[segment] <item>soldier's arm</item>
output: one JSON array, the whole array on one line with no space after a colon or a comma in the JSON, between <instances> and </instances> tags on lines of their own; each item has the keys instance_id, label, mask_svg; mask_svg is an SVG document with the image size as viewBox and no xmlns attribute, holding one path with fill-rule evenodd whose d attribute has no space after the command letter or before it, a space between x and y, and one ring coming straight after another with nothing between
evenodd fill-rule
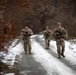
<instances>
[{"instance_id":1,"label":"soldier's arm","mask_svg":"<svg viewBox=\"0 0 76 75\"><path fill-rule=\"evenodd\" d=\"M30 28L29 32L29 36L33 35L33 32Z\"/></svg>"},{"instance_id":2,"label":"soldier's arm","mask_svg":"<svg viewBox=\"0 0 76 75\"><path fill-rule=\"evenodd\" d=\"M43 32L44 36L48 35L47 34L46 30L44 31Z\"/></svg>"},{"instance_id":3,"label":"soldier's arm","mask_svg":"<svg viewBox=\"0 0 76 75\"><path fill-rule=\"evenodd\" d=\"M66 29L63 28L63 30L65 34L65 39L69 38L68 37L68 35Z\"/></svg>"},{"instance_id":4,"label":"soldier's arm","mask_svg":"<svg viewBox=\"0 0 76 75\"><path fill-rule=\"evenodd\" d=\"M25 30L23 29L22 28L21 34L24 34Z\"/></svg>"},{"instance_id":5,"label":"soldier's arm","mask_svg":"<svg viewBox=\"0 0 76 75\"><path fill-rule=\"evenodd\" d=\"M67 30L65 36L66 36L66 40L68 37Z\"/></svg>"},{"instance_id":6,"label":"soldier's arm","mask_svg":"<svg viewBox=\"0 0 76 75\"><path fill-rule=\"evenodd\" d=\"M45 39L46 36L46 31L43 31L43 35Z\"/></svg>"},{"instance_id":7,"label":"soldier's arm","mask_svg":"<svg viewBox=\"0 0 76 75\"><path fill-rule=\"evenodd\" d=\"M52 34L54 37L57 33L58 35L57 30L58 29L54 29L54 32L53 30Z\"/></svg>"},{"instance_id":8,"label":"soldier's arm","mask_svg":"<svg viewBox=\"0 0 76 75\"><path fill-rule=\"evenodd\" d=\"M51 40L52 36L52 31L50 29L49 33L50 31L49 35Z\"/></svg>"},{"instance_id":9,"label":"soldier's arm","mask_svg":"<svg viewBox=\"0 0 76 75\"><path fill-rule=\"evenodd\" d=\"M52 31L50 29L50 35L52 35Z\"/></svg>"},{"instance_id":10,"label":"soldier's arm","mask_svg":"<svg viewBox=\"0 0 76 75\"><path fill-rule=\"evenodd\" d=\"M33 35L33 31L31 29L31 35Z\"/></svg>"},{"instance_id":11,"label":"soldier's arm","mask_svg":"<svg viewBox=\"0 0 76 75\"><path fill-rule=\"evenodd\" d=\"M22 39L23 41L24 39L24 30L23 28L20 35Z\"/></svg>"},{"instance_id":12,"label":"soldier's arm","mask_svg":"<svg viewBox=\"0 0 76 75\"><path fill-rule=\"evenodd\" d=\"M60 36L59 35L57 28L53 30L55 31L52 32L52 37L55 39Z\"/></svg>"}]
</instances>

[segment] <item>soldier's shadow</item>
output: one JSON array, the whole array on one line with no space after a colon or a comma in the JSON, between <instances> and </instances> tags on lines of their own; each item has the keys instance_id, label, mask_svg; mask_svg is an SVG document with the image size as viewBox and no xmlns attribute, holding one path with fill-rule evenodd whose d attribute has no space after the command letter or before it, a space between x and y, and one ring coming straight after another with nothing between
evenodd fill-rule
<instances>
[{"instance_id":1,"label":"soldier's shadow","mask_svg":"<svg viewBox=\"0 0 76 75\"><path fill-rule=\"evenodd\" d=\"M68 67L75 71L76 71L76 65L72 65L72 63L68 62L70 61L66 59L66 55L65 58L61 57L61 59L58 59L58 57L57 53L56 53L51 49L47 51L50 53L50 54L61 62L63 63Z\"/></svg>"},{"instance_id":2,"label":"soldier's shadow","mask_svg":"<svg viewBox=\"0 0 76 75\"><path fill-rule=\"evenodd\" d=\"M67 57L59 59L58 58L57 52L56 54L52 49L51 49L47 50L47 52L51 53L50 54L61 62L63 63L68 67L75 71L76 71L76 65L73 65L69 62L70 61L65 58ZM40 40L37 36L37 38L35 38L38 43L45 49L43 50L46 50L44 41ZM51 47L52 47L51 45L50 49Z\"/></svg>"}]
</instances>

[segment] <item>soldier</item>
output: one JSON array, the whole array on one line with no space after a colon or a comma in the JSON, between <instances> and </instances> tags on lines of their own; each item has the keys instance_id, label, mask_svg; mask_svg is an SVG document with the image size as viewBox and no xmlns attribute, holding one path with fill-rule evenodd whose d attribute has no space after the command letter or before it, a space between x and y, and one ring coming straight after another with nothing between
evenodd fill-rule
<instances>
[{"instance_id":1,"label":"soldier","mask_svg":"<svg viewBox=\"0 0 76 75\"><path fill-rule=\"evenodd\" d=\"M45 40L46 49L49 49L50 43L52 32L49 28L50 27L46 26L46 30L43 31L44 36Z\"/></svg>"},{"instance_id":2,"label":"soldier","mask_svg":"<svg viewBox=\"0 0 76 75\"><path fill-rule=\"evenodd\" d=\"M56 42L57 48L58 58L61 58L61 56L65 57L64 53L65 49L65 42L64 41L67 37L67 32L62 26L61 28L61 23L59 21L57 24L57 28L55 29L54 34ZM62 51L60 50L62 47Z\"/></svg>"},{"instance_id":3,"label":"soldier","mask_svg":"<svg viewBox=\"0 0 76 75\"><path fill-rule=\"evenodd\" d=\"M31 29L29 28L27 27L29 26L25 26L24 30L23 28L22 31L22 32L24 44L25 55L27 52L28 50L30 55L31 53L31 44L30 37L33 33Z\"/></svg>"}]
</instances>

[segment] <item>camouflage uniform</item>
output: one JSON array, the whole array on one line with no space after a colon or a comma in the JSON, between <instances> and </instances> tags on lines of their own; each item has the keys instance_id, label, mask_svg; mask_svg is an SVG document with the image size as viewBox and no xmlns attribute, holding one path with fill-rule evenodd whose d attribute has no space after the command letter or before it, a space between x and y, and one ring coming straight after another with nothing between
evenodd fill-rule
<instances>
[{"instance_id":1,"label":"camouflage uniform","mask_svg":"<svg viewBox=\"0 0 76 75\"><path fill-rule=\"evenodd\" d=\"M24 44L24 49L26 54L27 52L28 49L30 54L31 52L31 44L30 37L33 33L31 29L27 28L29 29L23 29L22 32Z\"/></svg>"},{"instance_id":2,"label":"camouflage uniform","mask_svg":"<svg viewBox=\"0 0 76 75\"><path fill-rule=\"evenodd\" d=\"M45 40L46 49L49 49L50 43L52 32L50 29L47 29L44 31L43 32Z\"/></svg>"},{"instance_id":3,"label":"camouflage uniform","mask_svg":"<svg viewBox=\"0 0 76 75\"><path fill-rule=\"evenodd\" d=\"M64 57L65 46L65 42L64 41L67 37L67 31L62 27L58 28L56 28L54 32L54 34L56 42L57 48L58 58L62 57L61 56L61 54L64 58L65 56ZM60 50L61 46L62 48L62 53Z\"/></svg>"}]
</instances>

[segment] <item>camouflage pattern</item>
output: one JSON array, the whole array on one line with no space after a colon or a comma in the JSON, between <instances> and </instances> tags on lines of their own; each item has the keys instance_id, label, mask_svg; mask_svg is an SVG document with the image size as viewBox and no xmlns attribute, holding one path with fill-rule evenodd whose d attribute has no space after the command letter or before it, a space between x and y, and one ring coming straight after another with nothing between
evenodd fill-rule
<instances>
[{"instance_id":1,"label":"camouflage pattern","mask_svg":"<svg viewBox=\"0 0 76 75\"><path fill-rule=\"evenodd\" d=\"M23 29L22 32L22 38L24 42L24 48L26 54L28 50L30 54L31 50L31 44L30 37L33 33L32 30L28 28L29 29Z\"/></svg>"},{"instance_id":2,"label":"camouflage pattern","mask_svg":"<svg viewBox=\"0 0 76 75\"><path fill-rule=\"evenodd\" d=\"M47 29L44 31L43 32L45 40L46 49L49 49L50 43L52 32L50 29Z\"/></svg>"},{"instance_id":3,"label":"camouflage pattern","mask_svg":"<svg viewBox=\"0 0 76 75\"><path fill-rule=\"evenodd\" d=\"M54 32L55 40L56 40L57 50L58 56L60 59L61 55L64 57L66 56L64 56L65 46L65 41L64 41L67 37L67 31L62 27L58 28L56 28ZM60 49L62 46L62 52Z\"/></svg>"}]
</instances>

